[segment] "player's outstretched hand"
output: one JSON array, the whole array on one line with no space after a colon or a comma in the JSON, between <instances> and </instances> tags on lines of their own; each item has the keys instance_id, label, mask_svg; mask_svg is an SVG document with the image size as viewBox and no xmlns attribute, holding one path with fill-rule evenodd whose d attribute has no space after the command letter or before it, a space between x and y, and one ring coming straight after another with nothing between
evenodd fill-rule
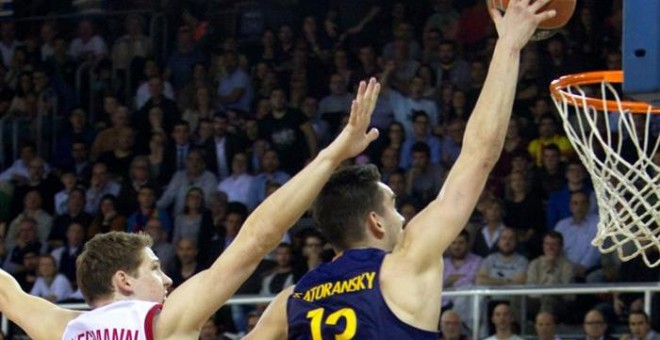
<instances>
[{"instance_id":1,"label":"player's outstretched hand","mask_svg":"<svg viewBox=\"0 0 660 340\"><path fill-rule=\"evenodd\" d=\"M367 131L371 121L371 117L375 107L381 87L375 78L371 78L367 84L364 80L360 84L356 96L352 103L350 115L348 123L332 143L328 146L328 150L342 161L349 158L359 155L373 141L377 138L379 134L377 128L372 128Z\"/></svg>"},{"instance_id":2,"label":"player's outstretched hand","mask_svg":"<svg viewBox=\"0 0 660 340\"><path fill-rule=\"evenodd\" d=\"M495 24L500 40L509 43L511 47L520 50L525 46L532 36L540 23L555 16L556 10L549 10L538 12L541 8L552 0L510 0L504 15L498 10L494 8L490 11L491 16Z\"/></svg>"}]
</instances>

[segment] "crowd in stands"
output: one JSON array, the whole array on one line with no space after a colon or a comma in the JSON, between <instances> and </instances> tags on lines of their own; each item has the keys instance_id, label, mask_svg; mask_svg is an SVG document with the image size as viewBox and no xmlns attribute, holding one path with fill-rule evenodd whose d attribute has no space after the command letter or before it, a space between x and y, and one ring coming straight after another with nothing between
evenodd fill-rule
<instances>
[{"instance_id":1,"label":"crowd in stands","mask_svg":"<svg viewBox=\"0 0 660 340\"><path fill-rule=\"evenodd\" d=\"M223 30L197 2L167 17L172 34L171 52L158 53L144 13L113 17L80 15L75 21L59 19L19 20L21 15L45 15L57 12L53 1L14 1L16 13L0 23L0 117L2 136L0 187L0 266L17 278L23 290L56 302L81 300L76 284L75 261L86 241L97 234L112 231L145 232L154 239L153 249L176 286L208 266L233 240L250 211L300 170L345 124L358 81L376 76L384 86L372 120L382 136L352 164L374 163L396 195L398 208L408 221L437 195L461 148L464 128L484 83L496 34L483 0L441 0L407 1L385 0L278 1L263 5L262 15L275 6L280 19L263 17L265 24L256 40ZM622 263L613 255L603 255L590 243L597 231L598 209L589 176L560 127L561 122L547 91L550 80L580 71L621 69L622 0L583 0L569 24L547 40L530 43L522 52L515 106L502 154L469 223L445 254L445 289L476 286L551 285L577 283L658 282L660 273L637 259ZM293 284L308 271L333 258L334 253L306 215L238 293L272 295ZM539 336L557 323L583 323L587 327L643 318L641 294L617 294L597 296L532 296L527 299L527 318L535 322ZM259 314L247 307L225 307L204 328L207 334L250 330ZM520 313L520 298L484 302L499 340L516 333L510 326ZM470 325L469 299L445 298L440 327L448 340L457 321ZM150 1L88 1L104 11L141 8ZM93 80L76 88L81 64L93 63L87 75ZM655 120L650 132L657 137L660 126ZM645 339L631 330L633 339ZM14 155L12 141L19 143Z\"/></svg>"}]
</instances>

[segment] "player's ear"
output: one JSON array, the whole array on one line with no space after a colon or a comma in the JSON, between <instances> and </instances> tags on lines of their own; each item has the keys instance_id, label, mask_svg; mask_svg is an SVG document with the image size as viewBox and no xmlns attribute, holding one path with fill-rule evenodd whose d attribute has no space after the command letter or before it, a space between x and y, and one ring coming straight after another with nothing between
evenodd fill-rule
<instances>
[{"instance_id":1,"label":"player's ear","mask_svg":"<svg viewBox=\"0 0 660 340\"><path fill-rule=\"evenodd\" d=\"M117 293L124 295L131 295L134 291L133 282L132 277L122 270L119 270L113 275L112 279L113 285Z\"/></svg>"},{"instance_id":2,"label":"player's ear","mask_svg":"<svg viewBox=\"0 0 660 340\"><path fill-rule=\"evenodd\" d=\"M385 234L385 228L384 223L381 218L375 211L371 211L368 216L367 226L368 232L378 239L382 239Z\"/></svg>"}]
</instances>

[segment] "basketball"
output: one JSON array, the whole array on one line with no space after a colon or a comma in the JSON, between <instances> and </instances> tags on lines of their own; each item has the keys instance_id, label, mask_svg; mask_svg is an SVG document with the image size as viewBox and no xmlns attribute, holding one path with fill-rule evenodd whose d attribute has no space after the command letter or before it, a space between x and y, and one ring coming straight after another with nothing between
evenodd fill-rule
<instances>
[{"instance_id":1,"label":"basketball","mask_svg":"<svg viewBox=\"0 0 660 340\"><path fill-rule=\"evenodd\" d=\"M542 40L551 36L566 24L571 18L575 10L577 0L552 0L538 11L538 12L554 9L556 12L556 16L540 23L537 32L533 35L532 40ZM495 8L503 12L505 11L509 4L509 0L487 0L489 8Z\"/></svg>"}]
</instances>

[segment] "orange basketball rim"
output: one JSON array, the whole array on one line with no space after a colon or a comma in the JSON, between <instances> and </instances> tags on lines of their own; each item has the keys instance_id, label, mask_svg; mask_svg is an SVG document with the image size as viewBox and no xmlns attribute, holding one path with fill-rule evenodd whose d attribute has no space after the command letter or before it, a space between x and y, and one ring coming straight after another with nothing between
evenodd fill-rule
<instances>
[{"instance_id":1,"label":"orange basketball rim","mask_svg":"<svg viewBox=\"0 0 660 340\"><path fill-rule=\"evenodd\" d=\"M618 98L615 100L608 100L601 98L594 98L573 93L567 90L571 87L577 87L585 85L591 85L607 83L623 83L623 71L594 71L563 76L553 81L550 85L550 91L552 95L556 100L566 102L574 106L579 106L588 105L602 111L616 112L645 113L649 113L660 114L660 107L653 107L650 103L635 101L623 101Z\"/></svg>"}]
</instances>

